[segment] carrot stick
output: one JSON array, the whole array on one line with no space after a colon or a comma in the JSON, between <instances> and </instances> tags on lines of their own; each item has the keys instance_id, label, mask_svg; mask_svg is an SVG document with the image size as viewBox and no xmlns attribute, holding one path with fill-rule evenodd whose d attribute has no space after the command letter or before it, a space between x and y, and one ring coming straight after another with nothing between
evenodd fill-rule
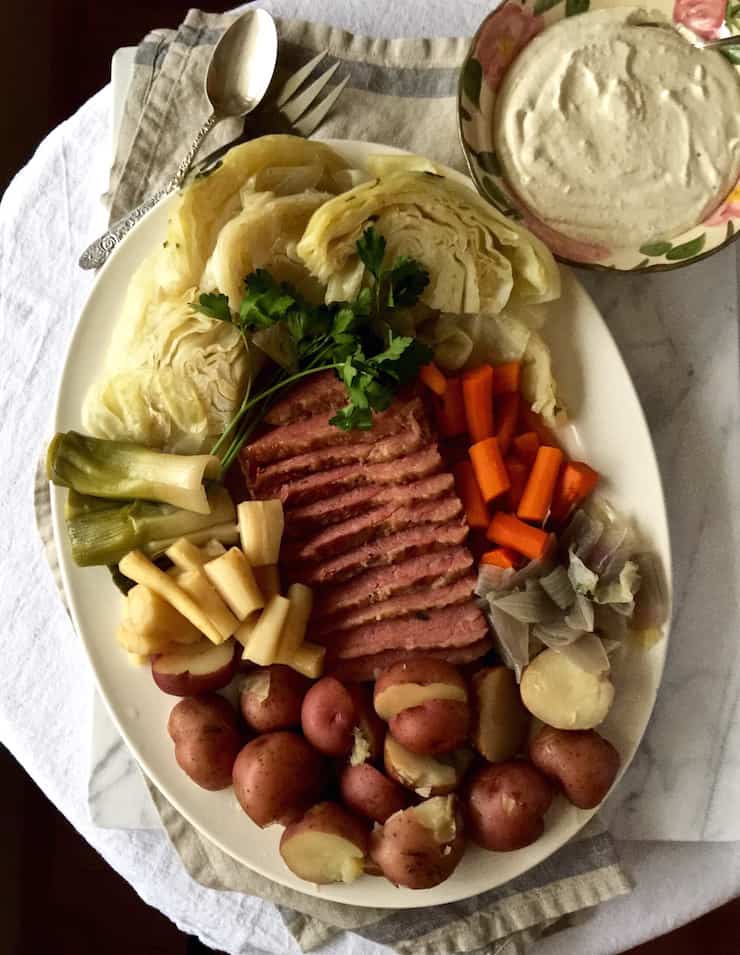
<instances>
[{"instance_id":1,"label":"carrot stick","mask_svg":"<svg viewBox=\"0 0 740 955\"><path fill-rule=\"evenodd\" d=\"M520 405L520 415L519 428L520 432L535 431L540 443L551 446L556 446L557 443L552 432L544 423L540 415L532 411L524 399Z\"/></svg>"},{"instance_id":2,"label":"carrot stick","mask_svg":"<svg viewBox=\"0 0 740 955\"><path fill-rule=\"evenodd\" d=\"M462 379L462 390L468 431L473 442L479 442L494 435L494 416L492 387L493 375L493 368L489 365L482 365L477 368L464 372Z\"/></svg>"},{"instance_id":3,"label":"carrot stick","mask_svg":"<svg viewBox=\"0 0 740 955\"><path fill-rule=\"evenodd\" d=\"M488 539L500 546L510 548L532 559L541 559L549 549L550 535L540 529L524 523L513 515L497 511L492 520L486 535Z\"/></svg>"},{"instance_id":4,"label":"carrot stick","mask_svg":"<svg viewBox=\"0 0 740 955\"><path fill-rule=\"evenodd\" d=\"M447 379L433 362L432 362L420 368L419 375L420 380L433 392L441 397L445 394L447 387Z\"/></svg>"},{"instance_id":5,"label":"carrot stick","mask_svg":"<svg viewBox=\"0 0 740 955\"><path fill-rule=\"evenodd\" d=\"M498 395L508 393L517 393L519 389L521 365L520 362L513 361L493 366L493 394Z\"/></svg>"},{"instance_id":6,"label":"carrot stick","mask_svg":"<svg viewBox=\"0 0 740 955\"><path fill-rule=\"evenodd\" d=\"M540 442L536 432L531 431L518 435L513 440L514 452L520 460L529 466L533 464L538 450L540 446Z\"/></svg>"},{"instance_id":7,"label":"carrot stick","mask_svg":"<svg viewBox=\"0 0 740 955\"><path fill-rule=\"evenodd\" d=\"M564 453L557 448L544 445L539 448L520 502L517 512L519 518L540 523L546 519L549 512Z\"/></svg>"},{"instance_id":8,"label":"carrot stick","mask_svg":"<svg viewBox=\"0 0 740 955\"><path fill-rule=\"evenodd\" d=\"M462 382L459 377L447 378L447 386L437 408L437 423L440 436L446 438L454 437L465 433L467 426L462 391Z\"/></svg>"},{"instance_id":9,"label":"carrot stick","mask_svg":"<svg viewBox=\"0 0 740 955\"><path fill-rule=\"evenodd\" d=\"M530 470L529 467L516 457L508 457L504 461L510 481L510 487L507 497L508 509L515 513L520 503L528 478Z\"/></svg>"},{"instance_id":10,"label":"carrot stick","mask_svg":"<svg viewBox=\"0 0 740 955\"><path fill-rule=\"evenodd\" d=\"M483 498L488 503L507 491L511 485L496 438L491 437L470 446L469 453L473 470Z\"/></svg>"},{"instance_id":11,"label":"carrot stick","mask_svg":"<svg viewBox=\"0 0 740 955\"><path fill-rule=\"evenodd\" d=\"M516 429L519 409L519 396L515 393L506 393L499 397L496 402L497 437L502 455L507 455L511 441Z\"/></svg>"},{"instance_id":12,"label":"carrot stick","mask_svg":"<svg viewBox=\"0 0 740 955\"><path fill-rule=\"evenodd\" d=\"M480 563L496 566L505 569L518 567L521 562L520 556L509 548L501 547L488 551L481 556Z\"/></svg>"},{"instance_id":13,"label":"carrot stick","mask_svg":"<svg viewBox=\"0 0 740 955\"><path fill-rule=\"evenodd\" d=\"M560 474L553 497L551 512L551 519L557 522L562 522L566 520L574 508L580 504L595 488L599 479L599 473L583 462L570 461L566 463Z\"/></svg>"},{"instance_id":14,"label":"carrot stick","mask_svg":"<svg viewBox=\"0 0 740 955\"><path fill-rule=\"evenodd\" d=\"M487 506L483 499L470 461L466 459L459 462L454 469L454 473L456 489L464 508L468 525L472 528L487 528L490 521L490 517Z\"/></svg>"}]
</instances>

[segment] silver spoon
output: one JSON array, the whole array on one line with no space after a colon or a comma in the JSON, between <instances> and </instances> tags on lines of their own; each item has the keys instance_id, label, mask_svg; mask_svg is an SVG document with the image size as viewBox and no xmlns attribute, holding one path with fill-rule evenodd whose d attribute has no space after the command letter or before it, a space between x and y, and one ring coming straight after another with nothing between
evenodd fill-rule
<instances>
[{"instance_id":1,"label":"silver spoon","mask_svg":"<svg viewBox=\"0 0 740 955\"><path fill-rule=\"evenodd\" d=\"M218 41L211 58L205 81L205 92L211 108L209 117L199 130L173 177L166 185L113 225L84 251L79 260L82 269L96 269L103 265L115 247L139 220L163 198L181 186L203 141L217 123L227 118L245 116L256 108L266 93L274 73L277 57L277 30L273 18L265 10L258 9L247 12L231 24Z\"/></svg>"}]
</instances>

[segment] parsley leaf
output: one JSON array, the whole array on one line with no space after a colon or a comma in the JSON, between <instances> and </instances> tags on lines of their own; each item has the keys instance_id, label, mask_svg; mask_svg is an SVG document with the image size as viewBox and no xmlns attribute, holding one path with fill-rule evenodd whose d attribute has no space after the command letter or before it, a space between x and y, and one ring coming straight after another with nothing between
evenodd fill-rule
<instances>
[{"instance_id":1,"label":"parsley leaf","mask_svg":"<svg viewBox=\"0 0 740 955\"><path fill-rule=\"evenodd\" d=\"M364 232L362 236L356 243L356 250L362 262L377 281L381 274L386 245L385 239L375 231L374 227L369 227Z\"/></svg>"},{"instance_id":2,"label":"parsley leaf","mask_svg":"<svg viewBox=\"0 0 740 955\"><path fill-rule=\"evenodd\" d=\"M384 303L388 308L409 307L416 303L429 282L429 273L417 261L403 255L397 259L390 270L386 271L387 285L387 295Z\"/></svg>"},{"instance_id":3,"label":"parsley leaf","mask_svg":"<svg viewBox=\"0 0 740 955\"><path fill-rule=\"evenodd\" d=\"M197 303L191 303L191 307L197 312L211 318L231 323L232 318L227 295L220 293L204 293L200 295Z\"/></svg>"}]
</instances>

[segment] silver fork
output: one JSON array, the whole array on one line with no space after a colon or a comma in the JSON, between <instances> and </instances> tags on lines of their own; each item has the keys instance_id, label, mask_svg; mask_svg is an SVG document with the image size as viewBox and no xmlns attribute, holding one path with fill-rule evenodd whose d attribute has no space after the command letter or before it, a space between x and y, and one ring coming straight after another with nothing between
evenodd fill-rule
<instances>
[{"instance_id":1,"label":"silver fork","mask_svg":"<svg viewBox=\"0 0 740 955\"><path fill-rule=\"evenodd\" d=\"M349 75L346 76L323 97L319 98L341 64L337 62L324 71L305 88L301 89L311 76L315 69L329 53L325 50L314 57L287 79L275 101L275 105L286 126L286 131L308 138L312 135L325 119L338 100L349 80ZM253 133L246 128L252 125L251 121L246 121L244 130L236 137L228 143L219 147L194 166L193 176L201 176L205 174L233 147L253 138Z\"/></svg>"}]
</instances>

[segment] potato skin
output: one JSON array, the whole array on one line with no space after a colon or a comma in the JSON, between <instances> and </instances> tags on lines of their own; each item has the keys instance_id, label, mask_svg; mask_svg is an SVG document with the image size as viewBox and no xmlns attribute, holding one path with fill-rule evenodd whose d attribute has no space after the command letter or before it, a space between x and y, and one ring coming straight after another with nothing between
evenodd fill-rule
<instances>
[{"instance_id":1,"label":"potato skin","mask_svg":"<svg viewBox=\"0 0 740 955\"><path fill-rule=\"evenodd\" d=\"M237 715L233 707L223 698L215 693L181 699L173 708L168 719L167 730L175 745L175 757L182 770L197 784L205 789L213 791L227 788L231 783L233 766L243 742L237 723Z\"/></svg>"},{"instance_id":2,"label":"potato skin","mask_svg":"<svg viewBox=\"0 0 740 955\"><path fill-rule=\"evenodd\" d=\"M486 766L478 770L469 781L465 792L466 818L469 832L474 841L483 848L500 852L520 849L536 841L544 831L543 817L552 802L553 794L552 788L546 777L527 762L518 760Z\"/></svg>"},{"instance_id":3,"label":"potato skin","mask_svg":"<svg viewBox=\"0 0 740 955\"><path fill-rule=\"evenodd\" d=\"M301 723L305 736L316 749L328 756L341 757L349 754L353 744L353 730L357 720L356 706L351 694L346 687L333 677L328 676L322 678L312 686L304 698L301 711Z\"/></svg>"},{"instance_id":4,"label":"potato skin","mask_svg":"<svg viewBox=\"0 0 740 955\"><path fill-rule=\"evenodd\" d=\"M370 858L373 872L376 866L392 883L412 889L422 889L434 887L447 879L454 871L465 851L465 841L462 816L456 812L456 832L452 841L440 844L436 840L432 831L421 824L414 815L414 807L390 816L383 826L374 830L370 838Z\"/></svg>"},{"instance_id":5,"label":"potato skin","mask_svg":"<svg viewBox=\"0 0 740 955\"><path fill-rule=\"evenodd\" d=\"M577 807L583 809L593 809L601 803L614 782L620 767L620 755L613 745L593 730L568 731L546 726L539 732L530 745L530 757L534 765L547 776L558 782L566 798Z\"/></svg>"},{"instance_id":6,"label":"potato skin","mask_svg":"<svg viewBox=\"0 0 740 955\"><path fill-rule=\"evenodd\" d=\"M340 793L342 800L351 810L374 821L382 824L393 814L406 808L410 800L409 794L403 787L383 774L379 769L366 762L353 766L346 766L340 778Z\"/></svg>"},{"instance_id":7,"label":"potato skin","mask_svg":"<svg viewBox=\"0 0 740 955\"><path fill-rule=\"evenodd\" d=\"M251 819L262 828L275 822L286 824L305 812L308 807L319 800L324 785L325 763L319 754L298 734L286 731L280 731L259 736L241 749L233 766L233 781L235 793L242 808Z\"/></svg>"},{"instance_id":8,"label":"potato skin","mask_svg":"<svg viewBox=\"0 0 740 955\"><path fill-rule=\"evenodd\" d=\"M374 692L376 697L389 687L399 683L417 683L422 685L433 683L446 683L466 690L465 682L456 667L445 661L430 657L418 656L411 656L405 660L399 661L381 673L376 682Z\"/></svg>"},{"instance_id":9,"label":"potato skin","mask_svg":"<svg viewBox=\"0 0 740 955\"><path fill-rule=\"evenodd\" d=\"M389 721L389 732L406 748L420 755L433 755L446 753L463 745L467 740L470 727L470 708L466 702L449 700L428 700L421 705L402 710Z\"/></svg>"},{"instance_id":10,"label":"potato skin","mask_svg":"<svg viewBox=\"0 0 740 955\"><path fill-rule=\"evenodd\" d=\"M302 702L311 684L308 679L287 666L279 664L275 664L252 671L253 675L264 674L265 680L270 679L265 699L260 699L261 694L250 688L250 682L256 678L249 674L240 694L240 706L242 714L247 724L259 734L300 727Z\"/></svg>"}]
</instances>

